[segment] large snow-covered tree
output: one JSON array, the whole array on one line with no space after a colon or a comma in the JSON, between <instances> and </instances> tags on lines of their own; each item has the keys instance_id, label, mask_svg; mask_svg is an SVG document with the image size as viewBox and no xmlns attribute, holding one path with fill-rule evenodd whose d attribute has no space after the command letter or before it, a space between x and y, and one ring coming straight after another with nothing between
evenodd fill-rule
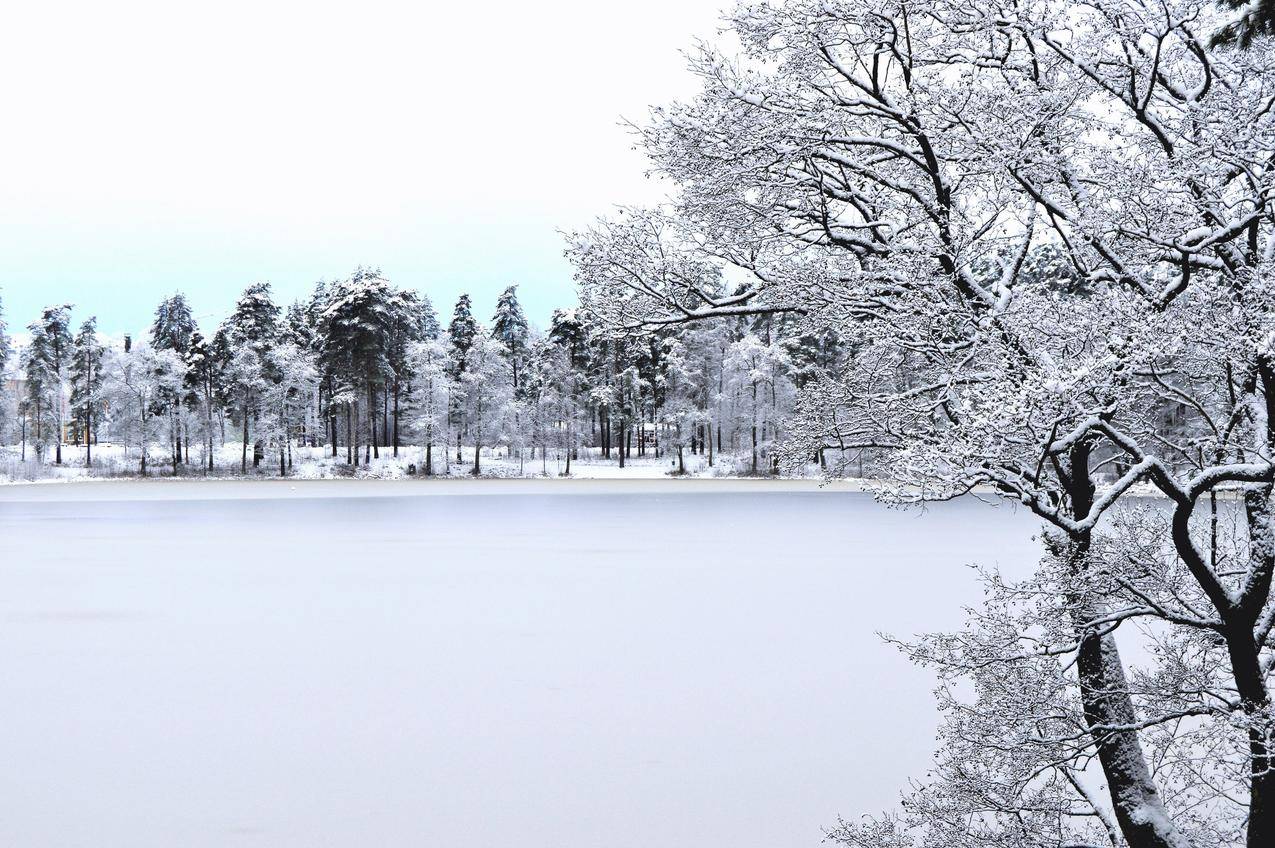
<instances>
[{"instance_id":1,"label":"large snow-covered tree","mask_svg":"<svg viewBox=\"0 0 1275 848\"><path fill-rule=\"evenodd\" d=\"M799 316L803 333L834 332L856 352L838 375L807 380L790 430L792 463L832 446L841 461L870 449L894 484L882 488L887 499L948 498L982 487L1028 506L1049 528L1044 568L1065 600L1058 629L1041 638L1020 619L1005 625L1023 651L1065 665L1077 723L1065 745L1015 748L1031 762L996 763L999 739L989 734L981 762L1035 776L997 797L978 790L986 774L954 770L941 799L901 829L887 822L838 834L851 845L1058 845L1107 839L1132 846L1275 845L1275 725L1269 688L1275 539L1270 519L1275 421L1273 176L1275 51L1256 41L1247 52L1210 44L1225 15L1201 2L1108 0L972 5L959 2L792 0L739 5L729 20L738 51L702 47L691 59L706 88L694 101L658 110L641 139L656 168L679 186L667 209L629 211L569 241L584 306L615 331L780 313ZM1200 682L1193 697L1169 685L1170 656L1127 673L1119 639L1147 619L1185 639L1197 632L1219 651L1189 657ZM1151 486L1165 496L1170 517L1122 537L1100 523L1137 486ZM1240 539L1228 548L1211 516L1220 496L1239 498ZM1117 565L1131 561L1183 583L1164 593ZM1208 775L1158 767L1165 757L1206 764ZM1199 730L1162 744L1163 730L1189 718ZM1135 543L1148 543L1166 564L1152 566ZM1047 816L1049 825L1022 829L1027 814ZM1047 271L1046 254L1061 258L1066 275ZM1058 686L1060 678L1035 678L1014 685ZM1093 791L1093 772L1100 772L1106 795Z\"/></svg>"}]
</instances>

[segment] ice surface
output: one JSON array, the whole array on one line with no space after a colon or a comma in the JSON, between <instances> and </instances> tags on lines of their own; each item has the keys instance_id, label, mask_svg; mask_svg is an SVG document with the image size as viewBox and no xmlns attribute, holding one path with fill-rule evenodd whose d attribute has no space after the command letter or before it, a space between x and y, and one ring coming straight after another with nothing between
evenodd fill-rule
<instances>
[{"instance_id":1,"label":"ice surface","mask_svg":"<svg viewBox=\"0 0 1275 848\"><path fill-rule=\"evenodd\" d=\"M417 497L286 496L284 484L253 499L197 499L194 487L105 483L71 487L9 487L0 501L0 756L0 845L147 848L218 846L437 846L448 848L778 848L816 845L836 817L889 807L907 778L923 772L933 744L932 681L873 635L950 627L979 592L965 564L976 560L1021 572L1037 558L1029 516L968 501L908 512L886 510L858 493L651 488L629 495L605 489ZM113 499L121 492L147 491L149 499Z\"/></svg>"}]
</instances>

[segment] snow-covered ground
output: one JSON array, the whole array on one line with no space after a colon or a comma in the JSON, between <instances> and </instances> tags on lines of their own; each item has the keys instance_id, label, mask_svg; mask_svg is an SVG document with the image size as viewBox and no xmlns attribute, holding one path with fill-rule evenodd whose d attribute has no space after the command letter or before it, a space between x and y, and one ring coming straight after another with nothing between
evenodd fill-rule
<instances>
[{"instance_id":1,"label":"snow-covered ground","mask_svg":"<svg viewBox=\"0 0 1275 848\"><path fill-rule=\"evenodd\" d=\"M967 500L910 512L885 510L860 494L776 481L457 481L418 486L402 481L97 483L73 487L12 486L0 493L0 661L6 693L0 700L1 845L154 848L217 846L409 846L559 848L815 848L836 817L889 806L908 777L922 772L933 745L932 681L877 639L876 630L904 634L956 624L961 604L979 596L966 562L1025 568L1038 557L1028 515Z\"/></svg>"},{"instance_id":2,"label":"snow-covered ground","mask_svg":"<svg viewBox=\"0 0 1275 848\"><path fill-rule=\"evenodd\" d=\"M0 446L0 482L36 482L82 480L90 477L129 478L139 476L138 448L114 444L94 445L92 469L85 466L85 449L81 446L63 445L63 465L55 465L51 455L38 462L29 446L24 460L20 446ZM425 459L423 447L402 445L396 458L389 449L381 449L380 456L353 468L347 465L344 449L334 458L326 448L293 447L292 465L285 475L292 479L370 478L391 479L406 477L424 473ZM673 476L677 468L676 456L632 455L621 469L616 458L602 458L600 448L580 448L579 457L571 462L571 477L586 479L649 479ZM480 464L483 477L561 477L566 471L565 456L550 450L549 456L511 456L506 448L484 449ZM216 449L212 476L223 477L279 478L278 454L268 454L258 468L253 469L250 446L247 475L240 475L242 452L240 443L229 443ZM683 459L686 477L730 477L750 472L750 458L745 454L718 455L710 468L706 456L686 452ZM469 477L473 464L473 446L462 448L462 462L456 462L454 446L446 451L436 446L434 453L434 471L437 476ZM164 446L155 445L148 454L148 474L153 477L172 476L171 455ZM179 476L203 477L199 449L191 448L190 464L179 465Z\"/></svg>"}]
</instances>

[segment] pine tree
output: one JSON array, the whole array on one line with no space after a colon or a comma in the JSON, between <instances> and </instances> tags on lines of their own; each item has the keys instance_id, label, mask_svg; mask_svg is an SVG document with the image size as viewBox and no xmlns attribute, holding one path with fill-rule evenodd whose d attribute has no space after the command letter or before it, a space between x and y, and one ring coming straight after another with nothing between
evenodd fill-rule
<instances>
[{"instance_id":1,"label":"pine tree","mask_svg":"<svg viewBox=\"0 0 1275 848\"><path fill-rule=\"evenodd\" d=\"M214 411L219 408L223 399L221 395L226 357L224 353L219 355L218 347L226 344L224 333L219 333L211 343L196 329L192 335L185 363L184 385L187 402L200 413L203 431L201 440L205 448L204 465L207 471L214 468L213 423Z\"/></svg>"},{"instance_id":2,"label":"pine tree","mask_svg":"<svg viewBox=\"0 0 1275 848\"><path fill-rule=\"evenodd\" d=\"M287 309L282 323L281 340L285 343L290 343L305 351L312 351L315 347L317 337L315 317L301 301L294 301Z\"/></svg>"},{"instance_id":3,"label":"pine tree","mask_svg":"<svg viewBox=\"0 0 1275 848\"><path fill-rule=\"evenodd\" d=\"M151 348L172 351L183 363L189 354L192 338L197 329L191 310L183 294L179 292L162 301L157 308L150 333ZM179 391L172 391L161 399L168 423L173 475L177 475L179 463L183 456L189 461L189 437L184 438L183 397ZM183 440L186 448L183 453Z\"/></svg>"},{"instance_id":4,"label":"pine tree","mask_svg":"<svg viewBox=\"0 0 1275 848\"><path fill-rule=\"evenodd\" d=\"M504 345L506 351L505 356L511 367L512 387L515 398L520 397L520 371L525 364L529 332L528 323L516 295L516 285L511 285L505 289L498 299L496 311L493 317L492 336Z\"/></svg>"},{"instance_id":5,"label":"pine tree","mask_svg":"<svg viewBox=\"0 0 1275 848\"><path fill-rule=\"evenodd\" d=\"M1219 5L1235 12L1233 19L1223 26L1211 38L1212 46L1234 44L1246 49L1251 47L1255 39L1275 35L1275 0L1220 0Z\"/></svg>"},{"instance_id":6,"label":"pine tree","mask_svg":"<svg viewBox=\"0 0 1275 848\"><path fill-rule=\"evenodd\" d=\"M184 295L179 292L162 301L156 309L150 333L151 346L157 350L172 350L180 357L184 357L189 350L192 337L196 329L196 324L189 306Z\"/></svg>"},{"instance_id":7,"label":"pine tree","mask_svg":"<svg viewBox=\"0 0 1275 848\"><path fill-rule=\"evenodd\" d=\"M22 352L20 363L25 383L25 396L20 400L24 421L23 458L25 459L25 433L29 430L32 436L37 458L43 461L47 438L53 426L51 416L53 375L49 371L48 363L47 340L43 326L37 322L29 326L30 339Z\"/></svg>"},{"instance_id":8,"label":"pine tree","mask_svg":"<svg viewBox=\"0 0 1275 848\"><path fill-rule=\"evenodd\" d=\"M477 324L472 314L471 300L469 294L461 294L454 308L454 314L448 329L448 335L451 345L454 376L459 376L466 368L466 358L478 332Z\"/></svg>"},{"instance_id":9,"label":"pine tree","mask_svg":"<svg viewBox=\"0 0 1275 848\"><path fill-rule=\"evenodd\" d=\"M255 356L260 375L251 369L237 369L241 375L254 374L252 384L269 378L267 353L278 342L280 308L272 301L270 283L260 282L247 287L237 302L234 310L224 325L231 350L237 354L245 347L251 349ZM254 442L253 464L256 468L264 457L264 447L258 439ZM255 406L240 407L244 414L256 417L257 413ZM248 421L242 421L242 429L246 439L248 432ZM250 391L248 395L255 402L256 394ZM239 385L242 394L243 385Z\"/></svg>"},{"instance_id":10,"label":"pine tree","mask_svg":"<svg viewBox=\"0 0 1275 848\"><path fill-rule=\"evenodd\" d=\"M66 369L71 357L73 339L70 327L71 303L48 307L43 311L41 319L29 327L34 342L38 334L39 340L38 348L33 345L33 354L38 361L34 363L39 376L44 405L50 414L51 432L41 434L52 438L55 448L55 464L62 464L62 429L66 418L63 391ZM37 401L37 410L42 405Z\"/></svg>"},{"instance_id":11,"label":"pine tree","mask_svg":"<svg viewBox=\"0 0 1275 848\"><path fill-rule=\"evenodd\" d=\"M259 358L263 358L273 344L278 340L280 308L272 301L270 284L265 281L248 286L240 297L231 315L225 322L229 343L235 347L246 345L252 347Z\"/></svg>"},{"instance_id":12,"label":"pine tree","mask_svg":"<svg viewBox=\"0 0 1275 848\"><path fill-rule=\"evenodd\" d=\"M335 376L347 415L347 432L354 433L352 417L356 415L361 397L366 399L367 429L368 439L365 451L365 462L379 455L376 431L376 393L385 383L390 372L389 342L400 296L378 271L359 268L350 277L333 288L320 325L321 348L319 358L322 373ZM352 456L357 465L357 449Z\"/></svg>"},{"instance_id":13,"label":"pine tree","mask_svg":"<svg viewBox=\"0 0 1275 848\"><path fill-rule=\"evenodd\" d=\"M71 412L78 422L86 450L85 466L92 466L92 447L95 440L101 406L102 369L104 349L97 337L95 317L90 317L82 323L73 343L73 358L69 373L71 385Z\"/></svg>"},{"instance_id":14,"label":"pine tree","mask_svg":"<svg viewBox=\"0 0 1275 848\"><path fill-rule=\"evenodd\" d=\"M448 337L451 347L451 379L459 386L468 367L468 356L478 332L477 324L472 315L471 299L468 294L461 294L454 308L453 317L448 328ZM462 460L462 451L463 409L458 397L453 404L453 417L456 427L456 460L459 464Z\"/></svg>"},{"instance_id":15,"label":"pine tree","mask_svg":"<svg viewBox=\"0 0 1275 848\"><path fill-rule=\"evenodd\" d=\"M418 307L419 316L418 321L422 340L437 340L442 332L437 313L431 299L428 294L420 293Z\"/></svg>"}]
</instances>

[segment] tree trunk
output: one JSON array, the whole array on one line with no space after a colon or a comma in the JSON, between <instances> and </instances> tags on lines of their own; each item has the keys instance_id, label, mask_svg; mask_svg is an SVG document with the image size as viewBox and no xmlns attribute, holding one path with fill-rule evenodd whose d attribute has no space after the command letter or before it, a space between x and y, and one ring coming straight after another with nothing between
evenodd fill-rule
<instances>
[{"instance_id":1,"label":"tree trunk","mask_svg":"<svg viewBox=\"0 0 1275 848\"><path fill-rule=\"evenodd\" d=\"M400 433L399 429L400 407L400 387L397 378L394 385L393 400L393 455L396 459L399 454L399 441Z\"/></svg>"},{"instance_id":2,"label":"tree trunk","mask_svg":"<svg viewBox=\"0 0 1275 848\"><path fill-rule=\"evenodd\" d=\"M241 473L246 473L248 438L248 397L247 392L245 389L244 402L244 406L242 418L242 444L241 467Z\"/></svg>"},{"instance_id":3,"label":"tree trunk","mask_svg":"<svg viewBox=\"0 0 1275 848\"><path fill-rule=\"evenodd\" d=\"M370 463L370 458L374 456L379 459L379 451L377 447L376 421L375 414L376 408L373 383L369 380L368 385L368 429L369 441L365 453L365 464Z\"/></svg>"},{"instance_id":4,"label":"tree trunk","mask_svg":"<svg viewBox=\"0 0 1275 848\"><path fill-rule=\"evenodd\" d=\"M1094 740L1118 824L1130 848L1191 848L1190 843L1167 815L1136 731L1138 716L1130 695L1126 675L1115 637L1091 623L1102 618L1102 613L1079 592L1068 606L1079 643L1076 666L1085 721ZM1094 488L1090 478L1089 447L1083 440L1072 448L1069 459L1071 481L1069 490L1073 515L1086 516L1093 506ZM1077 577L1077 584L1084 582L1081 576L1089 567L1091 534L1087 531L1063 537L1053 536L1046 540L1055 554Z\"/></svg>"}]
</instances>

